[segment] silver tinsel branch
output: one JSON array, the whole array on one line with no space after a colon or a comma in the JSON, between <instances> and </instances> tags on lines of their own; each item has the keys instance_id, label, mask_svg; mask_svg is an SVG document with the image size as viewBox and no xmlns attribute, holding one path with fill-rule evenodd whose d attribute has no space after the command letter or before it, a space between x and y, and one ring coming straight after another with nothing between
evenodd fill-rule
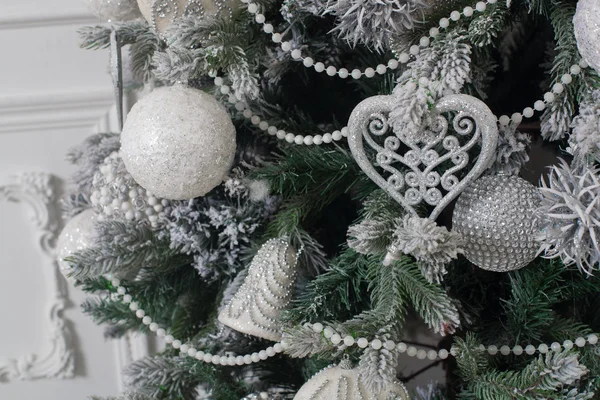
<instances>
[{"instance_id":1,"label":"silver tinsel branch","mask_svg":"<svg viewBox=\"0 0 600 400\"><path fill-rule=\"evenodd\" d=\"M368 47L372 47L377 51L381 52L387 50L391 38L403 31L412 29L416 23L422 21L424 10L429 7L426 1L420 0L334 0L328 4L325 13L330 13L337 16L337 25L333 30L352 45L362 43Z\"/></svg>"},{"instance_id":2,"label":"silver tinsel branch","mask_svg":"<svg viewBox=\"0 0 600 400\"><path fill-rule=\"evenodd\" d=\"M541 249L548 258L560 257L565 264L576 264L579 269L587 274L592 274L600 258L600 249L598 243L600 236L600 183L599 170L585 167L573 170L566 162L561 160L560 164L552 167L547 179L542 179L540 190L542 197L542 205L539 211L544 221L543 228L540 235Z\"/></svg>"},{"instance_id":3,"label":"silver tinsel branch","mask_svg":"<svg viewBox=\"0 0 600 400\"><path fill-rule=\"evenodd\" d=\"M576 162L581 162L588 158L597 162L600 161L600 89L593 91L585 101L581 102L578 116L573 119L571 126L573 129L569 139L569 152L574 155Z\"/></svg>"},{"instance_id":4,"label":"silver tinsel branch","mask_svg":"<svg viewBox=\"0 0 600 400\"><path fill-rule=\"evenodd\" d=\"M402 224L397 226L393 234L393 240L388 249L387 262L399 258L401 254L410 254L417 260L421 272L430 283L439 283L447 272L445 266L463 252L463 242L460 235L449 231L444 227L440 227L432 220L410 215L406 215L402 220Z\"/></svg>"}]
</instances>

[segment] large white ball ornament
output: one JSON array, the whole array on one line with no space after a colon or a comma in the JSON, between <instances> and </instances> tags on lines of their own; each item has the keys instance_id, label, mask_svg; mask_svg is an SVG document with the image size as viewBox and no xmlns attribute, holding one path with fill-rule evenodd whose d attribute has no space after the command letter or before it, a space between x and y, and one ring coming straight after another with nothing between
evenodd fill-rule
<instances>
[{"instance_id":1,"label":"large white ball ornament","mask_svg":"<svg viewBox=\"0 0 600 400\"><path fill-rule=\"evenodd\" d=\"M234 159L236 147L235 129L227 111L214 97L202 91L182 85L177 85L170 87L162 87L151 93L135 104L128 116L121 135L121 156L127 170L138 184L158 198L177 200L190 199L204 195L222 182L226 176Z\"/></svg>"},{"instance_id":2,"label":"large white ball ornament","mask_svg":"<svg viewBox=\"0 0 600 400\"><path fill-rule=\"evenodd\" d=\"M586 62L599 73L600 71L600 0L579 0L577 6L573 21L575 34L579 51Z\"/></svg>"},{"instance_id":3,"label":"large white ball ornament","mask_svg":"<svg viewBox=\"0 0 600 400\"><path fill-rule=\"evenodd\" d=\"M85 250L93 244L94 236L94 225L97 220L96 215L92 209L87 209L70 219L63 229L57 241L56 252L57 261L62 274L67 275L71 270L71 265L63 259L70 256L79 251Z\"/></svg>"},{"instance_id":4,"label":"large white ball ornament","mask_svg":"<svg viewBox=\"0 0 600 400\"><path fill-rule=\"evenodd\" d=\"M100 19L107 22L112 22L127 21L142 17L138 6L136 0L87 0L88 6L92 13Z\"/></svg>"},{"instance_id":5,"label":"large white ball ornament","mask_svg":"<svg viewBox=\"0 0 600 400\"><path fill-rule=\"evenodd\" d=\"M240 4L240 0L137 0L138 5L141 12L144 17L157 31L164 32L176 20L182 16L187 15L197 16L199 18L210 18L231 16L234 9L238 8Z\"/></svg>"}]
</instances>

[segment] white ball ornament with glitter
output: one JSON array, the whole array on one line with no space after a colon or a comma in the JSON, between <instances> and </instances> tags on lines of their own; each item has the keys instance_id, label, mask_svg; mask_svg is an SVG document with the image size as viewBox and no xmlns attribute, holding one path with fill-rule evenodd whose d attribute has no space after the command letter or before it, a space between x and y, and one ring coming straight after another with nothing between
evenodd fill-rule
<instances>
[{"instance_id":1,"label":"white ball ornament with glitter","mask_svg":"<svg viewBox=\"0 0 600 400\"><path fill-rule=\"evenodd\" d=\"M88 6L93 14L103 21L108 22L118 22L127 21L142 17L138 6L136 0L87 0Z\"/></svg>"},{"instance_id":2,"label":"white ball ornament with glitter","mask_svg":"<svg viewBox=\"0 0 600 400\"><path fill-rule=\"evenodd\" d=\"M121 135L121 156L127 170L138 184L158 198L177 200L190 199L204 195L222 182L226 176L234 159L236 147L235 129L229 115L223 106L212 96L202 91L179 84L171 87L162 87L149 94L134 105L128 116Z\"/></svg>"},{"instance_id":3,"label":"white ball ornament with glitter","mask_svg":"<svg viewBox=\"0 0 600 400\"><path fill-rule=\"evenodd\" d=\"M240 4L240 0L137 0L138 5L141 12L145 19L159 32L163 32L168 29L170 25L180 17L190 15L196 16L199 18L209 18L231 16L233 12Z\"/></svg>"},{"instance_id":4,"label":"white ball ornament with glitter","mask_svg":"<svg viewBox=\"0 0 600 400\"><path fill-rule=\"evenodd\" d=\"M535 213L541 202L539 191L535 186L516 176L502 175L489 175L479 179L467 187L457 200L453 213L452 230L462 235L464 242L464 254L469 261L483 269L498 272L506 272L522 268L531 262L536 256L539 245L536 240L540 227L540 222Z\"/></svg>"},{"instance_id":5,"label":"white ball ornament with glitter","mask_svg":"<svg viewBox=\"0 0 600 400\"><path fill-rule=\"evenodd\" d=\"M378 393L374 393L366 389L365 378L358 368L352 368L344 361L338 366L329 366L309 379L300 389L295 396L293 400L318 400L322 399L335 400L386 400L390 399L399 400L409 400L410 398L406 387L399 381L389 383L386 389Z\"/></svg>"},{"instance_id":6,"label":"white ball ornament with glitter","mask_svg":"<svg viewBox=\"0 0 600 400\"><path fill-rule=\"evenodd\" d=\"M94 225L97 220L95 213L92 209L87 209L70 219L65 226L58 238L56 248L56 256L59 268L64 275L70 273L72 269L69 263L63 260L70 256L79 251L85 250L93 244L94 236Z\"/></svg>"},{"instance_id":7,"label":"white ball ornament with glitter","mask_svg":"<svg viewBox=\"0 0 600 400\"><path fill-rule=\"evenodd\" d=\"M247 274L243 284L229 303L220 313L218 318L219 322L239 332L273 341L278 341L282 338L280 314L288 305L292 298L296 277L297 252L288 244L287 240L279 238L269 240L261 247L249 266Z\"/></svg>"},{"instance_id":8,"label":"white ball ornament with glitter","mask_svg":"<svg viewBox=\"0 0 600 400\"><path fill-rule=\"evenodd\" d=\"M600 0L579 0L577 4L576 12L573 19L575 38L576 36L577 46L584 60L593 68L600 73Z\"/></svg>"}]
</instances>

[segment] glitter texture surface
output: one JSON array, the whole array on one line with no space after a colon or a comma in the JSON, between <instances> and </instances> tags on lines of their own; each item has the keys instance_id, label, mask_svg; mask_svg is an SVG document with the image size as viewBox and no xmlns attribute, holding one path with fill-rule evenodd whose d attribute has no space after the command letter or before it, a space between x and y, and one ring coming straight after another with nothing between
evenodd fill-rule
<instances>
[{"instance_id":1,"label":"glitter texture surface","mask_svg":"<svg viewBox=\"0 0 600 400\"><path fill-rule=\"evenodd\" d=\"M281 312L287 307L292 297L296 276L297 252L283 239L271 239L262 246L250 264L247 275L241 287L231 301L221 312L218 319L221 323L243 333L278 342L282 338L280 316Z\"/></svg>"},{"instance_id":2,"label":"glitter texture surface","mask_svg":"<svg viewBox=\"0 0 600 400\"><path fill-rule=\"evenodd\" d=\"M498 133L496 119L485 103L471 96L461 94L446 96L439 100L432 115L422 126L423 132L418 137L408 136L402 132L392 132L388 122L388 116L394 105L393 96L374 96L360 103L353 111L348 123L349 131L348 142L353 155L358 164L369 177L412 214L417 215L413 206L424 203L435 207L428 218L434 220L449 203L464 190L467 185L479 177L495 158ZM481 149L473 168L461 178L459 174L469 163L469 150L479 143L481 144ZM456 113L452 121L448 121L442 114L451 112ZM455 135L447 134L451 123Z\"/></svg>"},{"instance_id":3,"label":"glitter texture surface","mask_svg":"<svg viewBox=\"0 0 600 400\"><path fill-rule=\"evenodd\" d=\"M584 59L590 66L600 73L600 0L578 0L576 11L573 21L575 34L579 51Z\"/></svg>"},{"instance_id":4,"label":"glitter texture surface","mask_svg":"<svg viewBox=\"0 0 600 400\"><path fill-rule=\"evenodd\" d=\"M137 0L140 10L145 19L159 32L163 32L178 18L184 15L193 15L202 19L206 17L209 18L231 16L234 9L238 8L241 3L239 0Z\"/></svg>"},{"instance_id":5,"label":"glitter texture surface","mask_svg":"<svg viewBox=\"0 0 600 400\"><path fill-rule=\"evenodd\" d=\"M113 22L126 21L142 17L139 9L136 0L87 0L89 8L93 14L103 21L108 22Z\"/></svg>"},{"instance_id":6,"label":"glitter texture surface","mask_svg":"<svg viewBox=\"0 0 600 400\"><path fill-rule=\"evenodd\" d=\"M127 117L121 137L121 154L127 170L140 185L156 197L175 200L183 200L202 196L221 183L226 176L233 161L236 148L235 129L228 113L217 101L214 97L199 90L182 85L159 88L136 103Z\"/></svg>"},{"instance_id":7,"label":"glitter texture surface","mask_svg":"<svg viewBox=\"0 0 600 400\"><path fill-rule=\"evenodd\" d=\"M464 253L467 259L483 269L499 272L511 271L524 267L534 259L539 246L535 239L540 227L535 211L540 205L541 199L537 188L519 177L498 175L496 176L484 176L468 187L458 199L453 214L453 231L461 234L465 240Z\"/></svg>"},{"instance_id":8,"label":"glitter texture surface","mask_svg":"<svg viewBox=\"0 0 600 400\"><path fill-rule=\"evenodd\" d=\"M409 400L410 398L405 386L399 382L395 382L385 391L375 394L366 390L363 376L361 374L359 369L346 369L340 366L330 366L315 375L307 382L302 386L294 398L294 400L318 400L322 399L335 400Z\"/></svg>"},{"instance_id":9,"label":"glitter texture surface","mask_svg":"<svg viewBox=\"0 0 600 400\"><path fill-rule=\"evenodd\" d=\"M70 265L63 259L70 256L74 253L85 249L89 247L93 244L94 234L94 225L96 221L94 210L88 209L70 219L62 231L57 241L56 251L58 264L61 271L65 274L69 273L71 269Z\"/></svg>"}]
</instances>

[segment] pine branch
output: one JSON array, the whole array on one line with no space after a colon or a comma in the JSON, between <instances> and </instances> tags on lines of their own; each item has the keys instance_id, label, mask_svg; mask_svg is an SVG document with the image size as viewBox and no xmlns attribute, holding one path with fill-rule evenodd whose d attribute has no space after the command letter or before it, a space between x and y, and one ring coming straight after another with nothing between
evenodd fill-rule
<instances>
[{"instance_id":1,"label":"pine branch","mask_svg":"<svg viewBox=\"0 0 600 400\"><path fill-rule=\"evenodd\" d=\"M350 249L346 249L332 261L328 271L318 276L308 284L306 288L293 303L293 307L285 313L285 319L291 323L298 324L310 321L320 321L348 317L358 312L365 306L366 300L363 292L366 286L367 258Z\"/></svg>"}]
</instances>

